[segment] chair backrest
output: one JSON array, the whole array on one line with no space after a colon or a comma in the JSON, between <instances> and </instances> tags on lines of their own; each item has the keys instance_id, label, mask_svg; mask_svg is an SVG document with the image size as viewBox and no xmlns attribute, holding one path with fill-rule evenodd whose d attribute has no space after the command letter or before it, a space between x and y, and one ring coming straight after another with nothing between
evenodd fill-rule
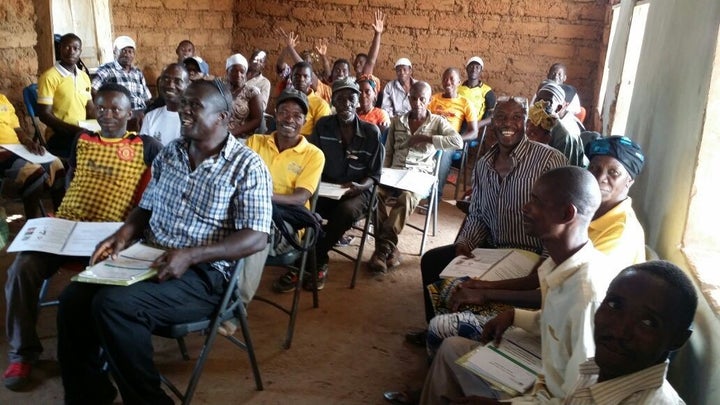
<instances>
[{"instance_id":1,"label":"chair backrest","mask_svg":"<svg viewBox=\"0 0 720 405\"><path fill-rule=\"evenodd\" d=\"M41 133L38 121L37 107L38 95L38 85L34 83L27 86L23 90L23 96L24 102L28 116L31 118L35 132L34 135L34 140L39 142L45 147L45 142L44 138Z\"/></svg>"}]
</instances>

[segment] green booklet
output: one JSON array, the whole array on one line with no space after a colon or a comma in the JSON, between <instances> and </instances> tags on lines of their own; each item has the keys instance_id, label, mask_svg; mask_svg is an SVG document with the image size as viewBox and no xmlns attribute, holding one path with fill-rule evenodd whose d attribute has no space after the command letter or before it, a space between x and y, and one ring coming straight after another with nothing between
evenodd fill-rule
<instances>
[{"instance_id":1,"label":"green booklet","mask_svg":"<svg viewBox=\"0 0 720 405\"><path fill-rule=\"evenodd\" d=\"M109 258L90 267L72 278L73 281L100 284L104 284L126 286L154 277L157 273L156 269L150 267L153 261L163 254L164 250L148 246L138 242L118 254L117 258L113 259Z\"/></svg>"}]
</instances>

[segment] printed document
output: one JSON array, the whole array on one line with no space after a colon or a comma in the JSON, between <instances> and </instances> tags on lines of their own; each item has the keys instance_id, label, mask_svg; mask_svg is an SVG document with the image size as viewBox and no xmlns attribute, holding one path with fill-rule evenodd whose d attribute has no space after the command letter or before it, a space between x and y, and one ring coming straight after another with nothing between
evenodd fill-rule
<instances>
[{"instance_id":1,"label":"printed document","mask_svg":"<svg viewBox=\"0 0 720 405\"><path fill-rule=\"evenodd\" d=\"M8 252L31 251L38 251L68 256L91 256L97 244L118 230L123 222L78 222L58 218L42 217L28 220L8 248Z\"/></svg>"}]
</instances>

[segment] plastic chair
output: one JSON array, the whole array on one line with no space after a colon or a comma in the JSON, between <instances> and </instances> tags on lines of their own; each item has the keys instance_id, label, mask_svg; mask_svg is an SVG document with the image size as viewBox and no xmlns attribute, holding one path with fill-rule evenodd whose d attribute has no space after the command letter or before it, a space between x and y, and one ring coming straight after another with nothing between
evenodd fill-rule
<instances>
[{"instance_id":1,"label":"plastic chair","mask_svg":"<svg viewBox=\"0 0 720 405\"><path fill-rule=\"evenodd\" d=\"M356 282L357 274L362 262L363 254L368 237L372 234L369 226L375 221L375 213L377 209L377 183L372 188L370 200L365 215L356 222L363 220L363 226L352 225L352 228L362 232L359 248L356 256L353 256L337 247L333 247L332 250L346 258L355 262L352 278L349 288L354 289Z\"/></svg>"},{"instance_id":2,"label":"plastic chair","mask_svg":"<svg viewBox=\"0 0 720 405\"><path fill-rule=\"evenodd\" d=\"M232 271L229 283L216 313L209 317L195 322L171 325L153 330L154 335L177 340L184 359L189 359L184 342L184 337L192 333L201 333L206 335L205 340L185 391L181 392L173 383L161 375L162 382L185 404L189 404L195 392L205 364L218 333L218 328L222 322L235 318L239 321L244 341L232 336L224 336L230 341L243 350L247 352L254 377L257 390L263 390L263 385L249 331L246 308L239 296L237 290L238 274L243 268L244 260L240 259Z\"/></svg>"},{"instance_id":3,"label":"plastic chair","mask_svg":"<svg viewBox=\"0 0 720 405\"><path fill-rule=\"evenodd\" d=\"M292 305L288 308L274 301L264 297L256 295L254 299L268 304L280 310L289 316L289 321L283 348L289 349L292 343L297 316L297 312L299 305L300 294L302 290L302 281L309 263L311 270L313 281L313 285L317 286L317 275L315 262L314 245L310 242L316 239L313 234L313 228L305 228L302 243L303 250L294 250L279 256L268 256L266 261L265 266L280 267L297 270L298 274L298 278L293 296ZM313 290L313 308L319 308L319 294L316 286ZM311 198L311 211L315 212L318 196L318 189ZM299 266L295 265L299 260Z\"/></svg>"},{"instance_id":4,"label":"plastic chair","mask_svg":"<svg viewBox=\"0 0 720 405\"><path fill-rule=\"evenodd\" d=\"M23 89L23 96L24 102L28 116L30 116L32 121L35 133L34 134L34 140L40 142L43 146L47 146L45 140L41 133L38 121L39 120L37 112L38 88L38 84L33 83Z\"/></svg>"}]
</instances>

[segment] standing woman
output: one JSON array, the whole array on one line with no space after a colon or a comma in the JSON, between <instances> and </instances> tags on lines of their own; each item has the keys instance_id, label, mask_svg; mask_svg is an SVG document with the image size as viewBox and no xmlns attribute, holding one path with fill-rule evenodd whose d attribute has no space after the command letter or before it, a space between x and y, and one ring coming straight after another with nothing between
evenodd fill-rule
<instances>
[{"instance_id":1,"label":"standing woman","mask_svg":"<svg viewBox=\"0 0 720 405\"><path fill-rule=\"evenodd\" d=\"M226 60L226 73L227 81L231 90L233 100L232 113L228 127L229 131L236 137L243 138L253 134L260 127L263 116L261 95L259 90L255 87L251 85L246 85L247 79L246 75L248 68L248 63L245 57L240 54L234 54Z\"/></svg>"}]
</instances>

